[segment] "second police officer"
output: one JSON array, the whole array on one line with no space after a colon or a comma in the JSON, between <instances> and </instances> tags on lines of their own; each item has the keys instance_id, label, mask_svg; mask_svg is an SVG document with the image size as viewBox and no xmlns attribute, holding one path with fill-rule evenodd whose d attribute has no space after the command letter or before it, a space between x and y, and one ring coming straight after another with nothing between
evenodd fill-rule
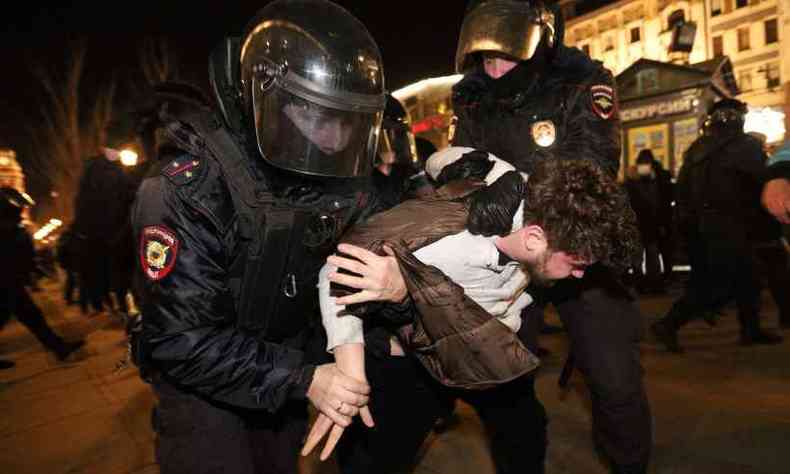
<instances>
[{"instance_id":1,"label":"second police officer","mask_svg":"<svg viewBox=\"0 0 790 474\"><path fill-rule=\"evenodd\" d=\"M165 126L167 139L181 151L162 158L160 168L143 182L132 215L138 245L142 299L143 330L134 344L138 362L152 381L158 400L154 418L158 460L163 474L297 472L297 458L307 419L307 400L338 423L347 424L366 402L369 387L340 373L333 364L320 362L324 344L316 342L317 274L343 230L372 210L367 181L354 178L368 175L376 148L385 101L382 64L377 45L363 25L345 10L327 0L278 0L266 5L250 23L243 37L227 39L211 56L210 67L211 84L219 106L216 115L192 100L168 108L174 119Z\"/></svg>"},{"instance_id":2,"label":"second police officer","mask_svg":"<svg viewBox=\"0 0 790 474\"><path fill-rule=\"evenodd\" d=\"M615 87L610 72L578 50L563 46L564 22L558 9L539 0L473 0L469 4L461 30L456 58L456 71L466 75L453 89L453 105L456 116L452 144L486 150L513 164L521 171L530 172L536 163L553 155L552 151L563 149L562 155L591 160L614 175L618 172L621 147ZM571 352L591 392L594 434L596 442L610 460L615 473L646 473L651 446L651 416L643 384L638 345L642 317L615 277L605 268L594 266L581 281L563 281L545 293L544 303L554 304L569 335ZM542 317L542 305L532 305L522 329L524 338L531 349L535 350L536 324ZM529 448L545 450L545 426L532 423L523 427L526 439L544 438L543 446Z\"/></svg>"}]
</instances>

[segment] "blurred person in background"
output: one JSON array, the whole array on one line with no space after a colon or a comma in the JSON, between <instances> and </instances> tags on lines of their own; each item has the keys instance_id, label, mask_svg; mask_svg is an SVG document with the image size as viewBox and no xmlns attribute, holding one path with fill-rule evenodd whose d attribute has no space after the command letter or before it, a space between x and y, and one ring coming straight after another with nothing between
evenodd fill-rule
<instances>
[{"instance_id":1,"label":"blurred person in background","mask_svg":"<svg viewBox=\"0 0 790 474\"><path fill-rule=\"evenodd\" d=\"M130 212L136 188L138 184L121 162L121 151L137 139L133 114L122 114L111 123L107 131L108 140L94 157L87 160L81 177L75 202L75 218L71 226L77 241L82 308L88 307L96 314L107 309L114 313L120 311L121 316L127 313L126 293L131 286L133 270L133 245L131 241Z\"/></svg>"},{"instance_id":2,"label":"blurred person in background","mask_svg":"<svg viewBox=\"0 0 790 474\"><path fill-rule=\"evenodd\" d=\"M678 340L678 330L693 318L718 312L730 300L735 300L740 327L740 345L779 344L783 338L760 328L760 290L758 254L774 247L780 236L779 224L760 206L760 193L767 173L766 164L767 159L760 141L742 131L747 109L744 103L734 99L724 99L709 107L706 133L697 139L685 154L676 189L680 230L688 242L691 274L683 295L675 302L667 315L650 326L654 337L672 353L683 352Z\"/></svg>"},{"instance_id":3,"label":"blurred person in background","mask_svg":"<svg viewBox=\"0 0 790 474\"><path fill-rule=\"evenodd\" d=\"M45 348L55 354L58 360L63 361L71 354L84 345L84 341L66 342L51 329L40 309L31 298L27 288L32 284L31 275L34 269L34 248L32 238L21 224L23 209L33 204L26 197L13 188L0 188L0 259L3 263L3 270L0 274L0 328L14 315L34 335ZM8 368L14 365L8 361L0 361L0 368Z\"/></svg>"},{"instance_id":4,"label":"blurred person in background","mask_svg":"<svg viewBox=\"0 0 790 474\"><path fill-rule=\"evenodd\" d=\"M672 262L671 255L672 204L673 196L671 176L654 157L651 150L647 149L639 151L636 162L636 175L627 180L626 185L631 204L637 216L644 252L644 271L639 268L637 287L641 293L662 293L666 292L665 283L671 273Z\"/></svg>"}]
</instances>

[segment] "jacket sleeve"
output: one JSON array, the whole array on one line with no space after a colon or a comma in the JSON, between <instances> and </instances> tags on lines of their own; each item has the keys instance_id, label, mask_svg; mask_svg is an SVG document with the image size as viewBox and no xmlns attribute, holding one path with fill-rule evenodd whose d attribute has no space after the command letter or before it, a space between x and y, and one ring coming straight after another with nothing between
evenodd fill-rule
<instances>
[{"instance_id":1,"label":"jacket sleeve","mask_svg":"<svg viewBox=\"0 0 790 474\"><path fill-rule=\"evenodd\" d=\"M613 176L617 175L620 166L621 148L621 123L619 117L619 107L615 85L611 73L603 67L598 67L589 80L578 86L575 97L570 98L571 105L567 115L565 127L566 134L565 145L567 149L563 156L570 156L587 157L598 164ZM607 101L612 100L612 108L610 112L595 101Z\"/></svg>"},{"instance_id":2,"label":"jacket sleeve","mask_svg":"<svg viewBox=\"0 0 790 474\"><path fill-rule=\"evenodd\" d=\"M146 179L138 192L132 218L139 254L138 270L141 281L144 347L148 363L167 380L218 401L245 408L262 408L274 413L289 398L303 398L312 379L314 367L303 365L303 353L290 348L260 340L235 328L235 306L225 284L228 265L225 249L229 238L210 213L188 204L175 186L162 176ZM167 249L172 260L156 261L160 253L149 254L150 250L162 249L161 242L152 243L157 235L171 236L173 244Z\"/></svg>"}]
</instances>

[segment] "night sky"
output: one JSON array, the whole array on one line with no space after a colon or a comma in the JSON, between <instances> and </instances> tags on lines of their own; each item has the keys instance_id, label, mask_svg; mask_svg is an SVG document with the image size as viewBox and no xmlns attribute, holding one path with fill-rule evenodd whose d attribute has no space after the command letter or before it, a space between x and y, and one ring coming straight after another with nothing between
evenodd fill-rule
<instances>
[{"instance_id":1,"label":"night sky","mask_svg":"<svg viewBox=\"0 0 790 474\"><path fill-rule=\"evenodd\" d=\"M240 35L247 23L266 2L256 1L190 2L161 0L155 1L107 2L102 4L91 2L73 2L72 6L43 7L31 6L32 2L19 2L0 19L0 56L3 62L0 68L0 146L15 149L24 168L28 153L29 129L37 125L37 111L43 94L31 73L31 63L42 63L62 67L70 40L85 39L87 46L87 64L83 94L87 98L95 88L114 74L121 79L139 79L138 50L145 36L165 37L180 57L182 78L207 86L207 56L212 47L229 34ZM384 59L386 87L392 91L422 78L452 73L456 42L466 4L466 0L337 0L367 26L380 47Z\"/></svg>"}]
</instances>

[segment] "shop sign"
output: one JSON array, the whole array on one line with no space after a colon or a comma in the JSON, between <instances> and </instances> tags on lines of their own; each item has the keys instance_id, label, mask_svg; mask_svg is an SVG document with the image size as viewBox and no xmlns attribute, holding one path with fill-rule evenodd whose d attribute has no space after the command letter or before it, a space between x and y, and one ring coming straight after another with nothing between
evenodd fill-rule
<instances>
[{"instance_id":1,"label":"shop sign","mask_svg":"<svg viewBox=\"0 0 790 474\"><path fill-rule=\"evenodd\" d=\"M660 118L671 115L690 112L693 111L698 102L694 97L681 97L673 99L656 102L641 106L621 109L620 116L622 122L626 122L638 120L646 120L656 118Z\"/></svg>"}]
</instances>

